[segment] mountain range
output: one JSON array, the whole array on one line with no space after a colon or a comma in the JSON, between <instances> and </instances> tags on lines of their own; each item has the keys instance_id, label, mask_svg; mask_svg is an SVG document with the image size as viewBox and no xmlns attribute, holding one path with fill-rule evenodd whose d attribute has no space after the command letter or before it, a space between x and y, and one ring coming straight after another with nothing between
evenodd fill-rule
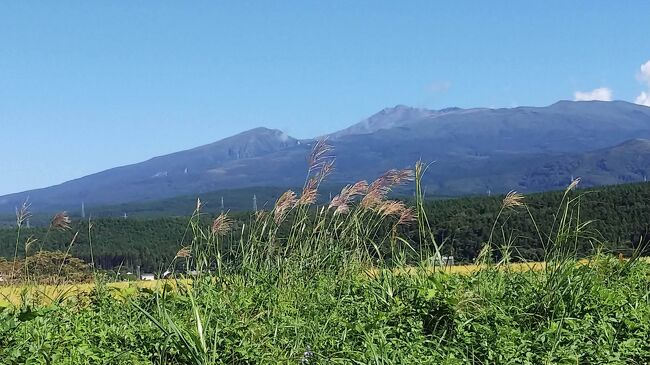
<instances>
[{"instance_id":1,"label":"mountain range","mask_svg":"<svg viewBox=\"0 0 650 365\"><path fill-rule=\"evenodd\" d=\"M371 180L388 169L412 166L418 160L431 163L424 183L430 195L454 195L495 193L516 190L524 193L556 189L567 185L573 177L581 176L583 185L589 186L644 181L650 172L650 108L621 101L605 102L596 101L582 102L561 101L546 107L487 108L431 110L400 105L385 109L354 125L326 136L336 150L336 168L328 183L339 185L363 179ZM266 128L257 128L197 148L157 157L140 163L115 168L45 188L0 196L0 213L10 213L28 197L36 210L78 209L82 201L89 207L158 200L227 189L301 186L305 179L307 155L317 139L296 139L280 131Z\"/></svg>"}]
</instances>

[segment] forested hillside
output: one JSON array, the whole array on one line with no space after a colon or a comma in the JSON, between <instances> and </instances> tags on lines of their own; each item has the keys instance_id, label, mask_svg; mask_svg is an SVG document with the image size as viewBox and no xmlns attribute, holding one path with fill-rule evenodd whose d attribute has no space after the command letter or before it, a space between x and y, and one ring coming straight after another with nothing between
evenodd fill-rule
<instances>
[{"instance_id":1,"label":"forested hillside","mask_svg":"<svg viewBox=\"0 0 650 365\"><path fill-rule=\"evenodd\" d=\"M191 239L191 232L187 231L188 219L179 217L149 219L127 218L105 218L93 220L89 231L88 221L73 220L70 231L59 231L42 228L23 229L18 245L18 255L24 255L24 242L30 237L38 240L28 248L31 253L41 249L66 251L76 231L78 234L70 250L74 255L90 262L92 252L96 265L106 268L122 267L131 268L140 265L144 271L163 271L180 248ZM593 189L572 191L572 196L581 199L580 215L583 221L594 220L590 226L594 245L603 244L604 249L626 253L650 231L650 184L640 183ZM438 242L443 244L443 252L454 255L459 262L474 260L483 242L487 240L500 208L503 196L492 196L429 201L426 206L427 214ZM530 212L524 207L506 211L495 225L496 243L511 240L521 258L534 260L541 259L542 247L535 222L541 232L547 232L564 191L556 191L525 196L525 201ZM13 228L0 229L0 255L9 258L13 257L16 247L17 230ZM234 223L231 239L237 240L242 227L250 218L250 213L238 213L233 215ZM406 236L417 237L417 225L404 226ZM212 217L205 215L205 223L209 224ZM592 247L583 247L584 253Z\"/></svg>"},{"instance_id":2,"label":"forested hillside","mask_svg":"<svg viewBox=\"0 0 650 365\"><path fill-rule=\"evenodd\" d=\"M581 203L580 218L583 222L592 221L588 227L588 232L593 235L593 244L602 244L604 249L625 252L638 244L642 237L650 231L650 183L638 183L576 191L570 193L572 197L579 198ZM475 257L481 244L487 239L500 207L503 196L495 197L462 198L450 200L430 202L427 206L428 216L438 233L438 242L447 242L445 248L461 259L466 260ZM522 256L527 259L540 259L543 252L537 232L549 232L564 191L555 191L528 195L525 199L529 212L525 207L505 212L495 227L495 235L516 239L513 242Z\"/></svg>"}]
</instances>

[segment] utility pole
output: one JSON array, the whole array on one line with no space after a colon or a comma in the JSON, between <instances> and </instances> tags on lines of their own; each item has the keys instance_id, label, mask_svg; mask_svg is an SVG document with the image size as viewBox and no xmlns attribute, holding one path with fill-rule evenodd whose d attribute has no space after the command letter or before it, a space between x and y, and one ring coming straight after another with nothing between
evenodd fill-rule
<instances>
[{"instance_id":1,"label":"utility pole","mask_svg":"<svg viewBox=\"0 0 650 365\"><path fill-rule=\"evenodd\" d=\"M224 204L224 199L222 195L221 197L221 201L220 205L221 213L223 213L225 209Z\"/></svg>"},{"instance_id":2,"label":"utility pole","mask_svg":"<svg viewBox=\"0 0 650 365\"><path fill-rule=\"evenodd\" d=\"M257 199L255 194L253 194L253 211L256 212L257 212L258 208L257 203Z\"/></svg>"},{"instance_id":3,"label":"utility pole","mask_svg":"<svg viewBox=\"0 0 650 365\"><path fill-rule=\"evenodd\" d=\"M81 207L81 218L84 219L86 218L85 208L85 204L82 200Z\"/></svg>"}]
</instances>

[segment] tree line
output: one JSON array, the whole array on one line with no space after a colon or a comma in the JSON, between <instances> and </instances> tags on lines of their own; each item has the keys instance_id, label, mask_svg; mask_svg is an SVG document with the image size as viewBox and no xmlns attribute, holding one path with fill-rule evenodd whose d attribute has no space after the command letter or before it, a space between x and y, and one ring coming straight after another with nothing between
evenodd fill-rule
<instances>
[{"instance_id":1,"label":"tree line","mask_svg":"<svg viewBox=\"0 0 650 365\"><path fill-rule=\"evenodd\" d=\"M90 220L72 220L69 230L59 230L43 227L27 229L23 227L20 232L15 228L0 229L0 256L10 260L15 256L24 257L42 251L69 251L74 256L94 265L99 268L110 269L121 267L131 270L140 265L142 272L161 272L166 269L179 250L191 240L191 233L188 229L188 219L183 217L148 218L101 218ZM526 206L507 210L495 224L495 220L501 207L503 196L483 197L467 197L452 199L427 201L425 208L435 239L442 247L443 253L453 255L457 262L470 262L475 259L493 230L495 243L509 241L512 245L515 258L539 260L543 255L542 241L551 228L564 191L533 194L525 197ZM569 192L572 198L581 199L579 212L581 221L592 221L588 227L595 238L579 249L585 254L596 248L618 253L629 254L631 250L650 239L650 184L638 183ZM252 218L252 213L235 213L231 215L235 223L229 239L234 242L239 240L241 230ZM417 241L418 229L417 224L401 227L403 235ZM204 219L207 226L214 217L207 214ZM29 247L25 247L25 242L30 242Z\"/></svg>"}]
</instances>

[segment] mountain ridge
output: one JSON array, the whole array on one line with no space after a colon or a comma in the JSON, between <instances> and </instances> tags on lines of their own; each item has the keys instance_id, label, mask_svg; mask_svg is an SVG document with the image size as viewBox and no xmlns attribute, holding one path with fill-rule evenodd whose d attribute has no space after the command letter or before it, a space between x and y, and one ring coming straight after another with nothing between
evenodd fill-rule
<instances>
[{"instance_id":1,"label":"mountain ridge","mask_svg":"<svg viewBox=\"0 0 650 365\"><path fill-rule=\"evenodd\" d=\"M556 187L559 181L581 171L598 177L588 181L595 184L637 179L643 166L633 163L634 155L621 151L618 159L612 149L607 156L613 161L609 170L594 168L579 169L581 163L591 166L599 150L608 149L636 139L641 140L618 148L624 151L638 149L643 154L647 153L645 140L650 139L650 108L624 102L580 102L560 101L546 107L486 108L429 110L401 105L384 109L349 127L328 135L336 150L337 167L331 179L338 184L373 178L390 168L400 168L412 165L416 160L437 161L426 183L440 194L466 194L513 189L539 191ZM279 130L259 127L201 146L152 158L135 164L117 167L49 187L0 196L0 211L10 211L28 196L34 205L40 209L78 207L82 201L89 205L102 205L161 199L231 188L263 186L295 186L303 183L306 166L305 158L314 143L314 139L299 140ZM540 171L546 177L539 178Z\"/></svg>"}]
</instances>

